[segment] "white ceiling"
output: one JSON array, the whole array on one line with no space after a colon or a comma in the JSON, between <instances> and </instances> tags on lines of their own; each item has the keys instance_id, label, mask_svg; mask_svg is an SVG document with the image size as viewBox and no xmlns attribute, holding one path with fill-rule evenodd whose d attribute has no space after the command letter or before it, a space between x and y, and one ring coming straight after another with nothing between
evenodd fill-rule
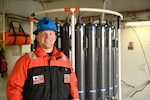
<instances>
[{"instance_id":1,"label":"white ceiling","mask_svg":"<svg viewBox=\"0 0 150 100\"><path fill-rule=\"evenodd\" d=\"M40 12L38 11L53 9L64 8L68 7L73 8L77 7L84 8L97 8L101 9L104 8L110 10L116 11L121 13L122 14L126 17L130 17L131 21L132 19L136 19L137 15L140 15L141 15L141 19L143 18L145 20L150 20L150 0L105 0L105 7L104 4L104 0L4 0L5 2L5 11L7 15L13 14L14 15L21 16L26 18L30 17L31 14L35 12ZM67 17L70 16L69 13L63 12L59 12L54 13L50 13L42 14L35 16L35 18L40 18L44 16L47 16L53 19L57 17L61 20L63 20ZM80 12L79 14L83 17L93 16L100 17L101 17L101 13L85 12ZM137 20L140 20L140 16L139 19ZM143 15L140 14L145 14Z\"/></svg>"}]
</instances>

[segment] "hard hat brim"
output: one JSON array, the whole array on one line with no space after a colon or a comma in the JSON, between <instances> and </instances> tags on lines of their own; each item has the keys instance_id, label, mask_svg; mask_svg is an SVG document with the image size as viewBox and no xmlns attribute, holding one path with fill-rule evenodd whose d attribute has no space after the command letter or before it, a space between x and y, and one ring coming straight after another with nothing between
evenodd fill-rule
<instances>
[{"instance_id":1,"label":"hard hat brim","mask_svg":"<svg viewBox=\"0 0 150 100\"><path fill-rule=\"evenodd\" d=\"M38 32L46 30L47 29L41 30L36 29L33 33L34 35L38 35ZM55 30L51 30L54 31L57 35L57 31Z\"/></svg>"}]
</instances>

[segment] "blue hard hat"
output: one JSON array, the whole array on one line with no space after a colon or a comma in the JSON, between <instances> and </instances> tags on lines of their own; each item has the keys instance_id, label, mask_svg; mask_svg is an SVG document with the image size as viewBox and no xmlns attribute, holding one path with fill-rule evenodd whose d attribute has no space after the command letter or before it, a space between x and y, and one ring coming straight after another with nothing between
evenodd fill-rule
<instances>
[{"instance_id":1,"label":"blue hard hat","mask_svg":"<svg viewBox=\"0 0 150 100\"><path fill-rule=\"evenodd\" d=\"M56 32L57 34L57 30L56 25L50 18L46 17L45 17L40 20L39 21L37 25L37 29L33 32L33 34L37 35L39 31L46 30L51 30Z\"/></svg>"}]
</instances>

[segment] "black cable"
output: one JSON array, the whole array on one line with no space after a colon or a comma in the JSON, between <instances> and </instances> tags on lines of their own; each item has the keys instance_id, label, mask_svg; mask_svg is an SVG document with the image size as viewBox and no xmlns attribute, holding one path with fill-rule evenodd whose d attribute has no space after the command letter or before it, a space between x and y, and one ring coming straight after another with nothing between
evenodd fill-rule
<instances>
[{"instance_id":1,"label":"black cable","mask_svg":"<svg viewBox=\"0 0 150 100\"><path fill-rule=\"evenodd\" d=\"M121 80L121 82L130 87L135 88L135 86L130 85L125 82L126 81Z\"/></svg>"},{"instance_id":2,"label":"black cable","mask_svg":"<svg viewBox=\"0 0 150 100\"><path fill-rule=\"evenodd\" d=\"M139 37L135 29L132 27L132 29L135 33L138 39L142 49L143 53L147 66L149 73L150 76L150 68L147 60L146 55L144 51L144 49L141 42Z\"/></svg>"},{"instance_id":3,"label":"black cable","mask_svg":"<svg viewBox=\"0 0 150 100\"><path fill-rule=\"evenodd\" d=\"M136 93L144 90L146 86L150 83L150 81L146 82L144 85L143 83L144 87L143 88L134 92L130 97L132 98Z\"/></svg>"}]
</instances>

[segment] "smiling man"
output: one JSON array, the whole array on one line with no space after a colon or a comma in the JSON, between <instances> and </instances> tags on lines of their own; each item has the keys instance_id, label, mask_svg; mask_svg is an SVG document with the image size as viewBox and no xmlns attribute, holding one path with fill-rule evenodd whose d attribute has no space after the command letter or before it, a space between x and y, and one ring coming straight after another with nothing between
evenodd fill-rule
<instances>
[{"instance_id":1,"label":"smiling man","mask_svg":"<svg viewBox=\"0 0 150 100\"><path fill-rule=\"evenodd\" d=\"M38 44L36 48L33 52L24 55L17 60L11 73L9 77L9 79L7 83L7 89L6 91L8 100L79 100L78 87L77 83L78 83L76 75L72 66L69 59L61 51L58 51L54 44L56 40L57 36L56 37L57 29L55 23L50 19L46 17L39 21L37 25L37 29L32 33L35 34L36 39L38 42Z\"/></svg>"}]
</instances>

